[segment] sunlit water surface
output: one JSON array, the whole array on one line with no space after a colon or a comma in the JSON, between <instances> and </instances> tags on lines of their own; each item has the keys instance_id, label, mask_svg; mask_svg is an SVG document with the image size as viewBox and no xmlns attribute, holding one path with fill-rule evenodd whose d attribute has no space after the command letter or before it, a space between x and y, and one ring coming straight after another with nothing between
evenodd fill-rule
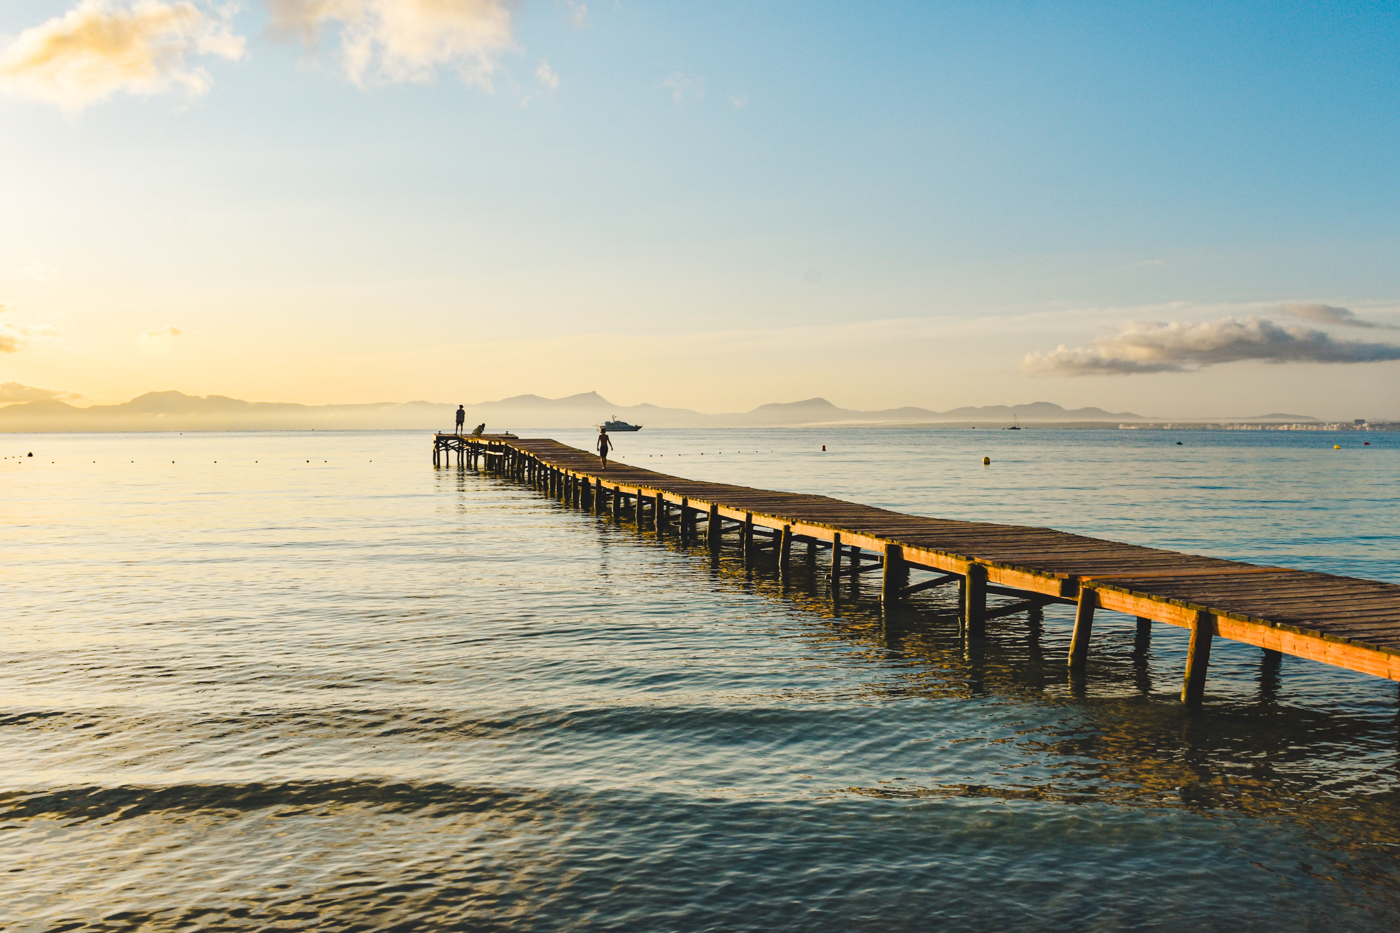
<instances>
[{"instance_id":1,"label":"sunlit water surface","mask_svg":"<svg viewBox=\"0 0 1400 933\"><path fill-rule=\"evenodd\" d=\"M1134 647L1132 619L1105 615L1082 688L1063 673L1070 615L1052 606L1038 631L1021 614L994 621L984 643L960 640L949 592L933 590L882 623L873 586L834 607L825 581L802 564L786 588L766 564L747 574L735 554L720 560L575 511L506 480L431 466L427 434L393 433L0 436L4 520L0 612L0 924L10 931L117 930L1394 930L1400 922L1397 685L1291 658L1273 675L1246 646L1217 646L1203 710L1189 714L1177 703L1185 633L1158 625L1149 650ZM622 460L687 476L823 494L924 514L1044 525L1140 543L1400 581L1399 435L853 429L813 431L647 431L618 437ZM585 431L549 433L587 447Z\"/></svg>"}]
</instances>

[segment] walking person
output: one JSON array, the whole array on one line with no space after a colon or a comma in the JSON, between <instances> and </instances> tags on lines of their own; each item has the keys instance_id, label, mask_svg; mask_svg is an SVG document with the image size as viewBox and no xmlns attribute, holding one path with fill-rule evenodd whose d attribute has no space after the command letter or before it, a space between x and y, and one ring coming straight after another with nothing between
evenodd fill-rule
<instances>
[{"instance_id":1,"label":"walking person","mask_svg":"<svg viewBox=\"0 0 1400 933\"><path fill-rule=\"evenodd\" d=\"M461 435L464 426L465 416L464 405L460 405L455 414L456 434Z\"/></svg>"},{"instance_id":2,"label":"walking person","mask_svg":"<svg viewBox=\"0 0 1400 933\"><path fill-rule=\"evenodd\" d=\"M602 469L606 470L608 456L613 445L609 436L604 428L600 427L600 431L597 442L597 447L599 455L602 461Z\"/></svg>"}]
</instances>

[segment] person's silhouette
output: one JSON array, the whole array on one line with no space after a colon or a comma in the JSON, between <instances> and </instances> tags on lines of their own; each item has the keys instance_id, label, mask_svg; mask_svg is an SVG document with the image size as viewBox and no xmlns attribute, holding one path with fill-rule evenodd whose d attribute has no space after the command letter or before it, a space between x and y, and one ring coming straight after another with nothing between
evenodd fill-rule
<instances>
[{"instance_id":1,"label":"person's silhouette","mask_svg":"<svg viewBox=\"0 0 1400 933\"><path fill-rule=\"evenodd\" d=\"M600 428L600 432L597 441L597 447L602 463L602 470L607 470L607 461L609 453L612 448L612 442L605 428Z\"/></svg>"},{"instance_id":2,"label":"person's silhouette","mask_svg":"<svg viewBox=\"0 0 1400 933\"><path fill-rule=\"evenodd\" d=\"M455 414L456 433L460 434L464 426L465 416L464 406L460 405Z\"/></svg>"}]
</instances>

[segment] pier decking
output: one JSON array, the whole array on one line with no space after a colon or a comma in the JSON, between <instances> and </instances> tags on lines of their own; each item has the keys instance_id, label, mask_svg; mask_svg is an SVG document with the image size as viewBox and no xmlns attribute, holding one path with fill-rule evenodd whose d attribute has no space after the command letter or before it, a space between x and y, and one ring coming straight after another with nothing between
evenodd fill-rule
<instances>
[{"instance_id":1,"label":"pier decking","mask_svg":"<svg viewBox=\"0 0 1400 933\"><path fill-rule=\"evenodd\" d=\"M549 439L439 434L434 437L433 465L483 466L529 484L578 507L651 525L660 533L674 532L683 543L703 543L718 552L726 534L736 534L746 561L765 549L774 552L780 573L787 573L794 544L804 545L809 561L819 549L828 552L831 581L882 569L881 599L888 603L933 587L956 583L960 588L960 618L969 637L982 637L988 620L1021 612L1038 613L1050 602L1076 605L1075 621L1067 663L1072 676L1084 673L1097 608L1136 616L1142 633L1155 621L1190 629L1190 642L1181 699L1192 704L1201 702L1212 641L1216 636L1400 682L1400 585L1288 568L1257 565L1138 546L1035 527L919 517L826 497L691 480L614 462L604 472L596 455ZM1018 598L1014 604L988 608L988 594ZM933 572L933 577L910 583L910 570Z\"/></svg>"}]
</instances>

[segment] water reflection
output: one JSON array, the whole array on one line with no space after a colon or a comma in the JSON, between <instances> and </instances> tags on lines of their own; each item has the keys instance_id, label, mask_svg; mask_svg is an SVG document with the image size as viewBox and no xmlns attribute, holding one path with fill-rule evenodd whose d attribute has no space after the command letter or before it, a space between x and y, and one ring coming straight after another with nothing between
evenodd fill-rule
<instances>
[{"instance_id":1,"label":"water reflection","mask_svg":"<svg viewBox=\"0 0 1400 933\"><path fill-rule=\"evenodd\" d=\"M1368 678L1339 671L1342 684L1360 683L1371 689L1364 701L1313 687L1304 698L1289 698L1289 678L1309 679L1308 662L1238 645L1220 646L1208 705L1195 711L1177 701L1186 633L1105 616L1086 678L1070 678L1065 665L1071 613L1053 606L1047 619L1020 614L991 621L985 638L969 638L959 625L957 586L926 591L893 608L880 605L878 576L842 578L834 590L825 564L796 551L786 575L780 575L771 550L746 562L728 542L719 556L647 527L640 536L676 553L675 571L704 578L706 585L731 587L788 605L811 643L839 642L887 669L887 676L866 686L871 701L889 703L954 699L1055 711L1049 722L1031 725L1004 739L1036 764L1037 779L923 785L904 779L845 789L847 793L884 798L978 797L1146 807L1179 807L1202 814L1225 811L1266 819L1283 818L1300 824L1324 850L1349 855L1332 867L1340 874L1364 877L1392 871L1366 859L1390 859L1400 847L1400 795L1397 791L1397 713L1393 693L1379 694ZM638 535L634 523L594 520L605 554L614 535Z\"/></svg>"}]
</instances>

